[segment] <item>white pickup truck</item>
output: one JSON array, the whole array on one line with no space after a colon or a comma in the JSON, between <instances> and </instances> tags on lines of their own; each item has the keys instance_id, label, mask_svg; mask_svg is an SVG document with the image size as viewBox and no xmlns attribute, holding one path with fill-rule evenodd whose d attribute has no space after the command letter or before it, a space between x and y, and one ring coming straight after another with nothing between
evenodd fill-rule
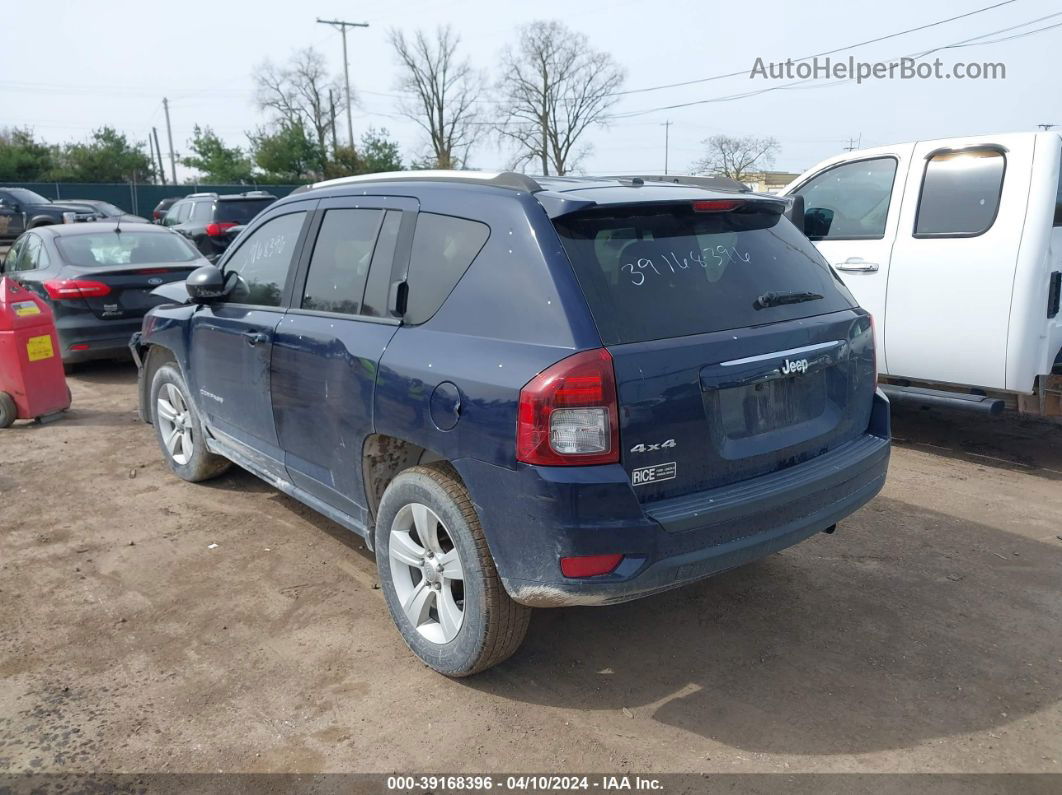
<instances>
[{"instance_id":1,"label":"white pickup truck","mask_svg":"<svg viewBox=\"0 0 1062 795\"><path fill-rule=\"evenodd\" d=\"M782 195L803 197L803 222L805 232L876 321L878 367L883 389L895 400L1000 413L1004 408L1062 420L1062 317L1058 308L1062 291L1062 138L1054 132L989 135L916 142L848 152L817 164L786 187Z\"/></svg>"}]
</instances>

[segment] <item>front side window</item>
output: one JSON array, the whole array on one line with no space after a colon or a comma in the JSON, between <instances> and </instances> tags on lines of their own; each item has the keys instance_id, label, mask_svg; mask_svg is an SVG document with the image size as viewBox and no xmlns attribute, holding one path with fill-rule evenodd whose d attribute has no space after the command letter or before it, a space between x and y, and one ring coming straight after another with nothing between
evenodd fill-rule
<instances>
[{"instance_id":1,"label":"front side window","mask_svg":"<svg viewBox=\"0 0 1062 795\"><path fill-rule=\"evenodd\" d=\"M408 276L409 291L405 319L412 324L423 323L432 317L459 281L488 239L491 229L482 222L423 212L419 214L413 240Z\"/></svg>"},{"instance_id":2,"label":"front side window","mask_svg":"<svg viewBox=\"0 0 1062 795\"><path fill-rule=\"evenodd\" d=\"M247 237L225 265L225 274L236 273L239 277L227 300L237 303L265 306L280 306L287 278L306 213L302 211L279 216L266 222Z\"/></svg>"},{"instance_id":3,"label":"front side window","mask_svg":"<svg viewBox=\"0 0 1062 795\"><path fill-rule=\"evenodd\" d=\"M937 153L929 158L926 165L917 212L914 233L915 237L970 237L982 234L992 226L998 212L1005 168L1005 158L1001 151L993 149L975 149Z\"/></svg>"},{"instance_id":4,"label":"front side window","mask_svg":"<svg viewBox=\"0 0 1062 795\"><path fill-rule=\"evenodd\" d=\"M301 304L302 309L357 315L361 310L362 298L383 211L370 209L329 209L324 215L312 254Z\"/></svg>"},{"instance_id":5,"label":"front side window","mask_svg":"<svg viewBox=\"0 0 1062 795\"><path fill-rule=\"evenodd\" d=\"M880 239L884 236L897 165L897 161L892 156L848 163L828 169L814 177L794 192L805 199L805 234L813 240L860 239Z\"/></svg>"}]
</instances>

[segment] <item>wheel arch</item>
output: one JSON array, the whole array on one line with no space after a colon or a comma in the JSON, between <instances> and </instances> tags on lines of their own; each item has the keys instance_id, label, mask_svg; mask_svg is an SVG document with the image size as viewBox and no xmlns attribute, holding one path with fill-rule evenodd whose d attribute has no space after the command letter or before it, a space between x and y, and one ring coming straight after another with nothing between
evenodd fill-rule
<instances>
[{"instance_id":1,"label":"wheel arch","mask_svg":"<svg viewBox=\"0 0 1062 795\"><path fill-rule=\"evenodd\" d=\"M365 438L362 453L362 475L368 510L374 520L377 514L381 498L388 485L403 471L419 465L434 463L444 465L459 482L467 489L467 485L447 458L436 451L402 438L380 433L374 433Z\"/></svg>"},{"instance_id":2,"label":"wheel arch","mask_svg":"<svg viewBox=\"0 0 1062 795\"><path fill-rule=\"evenodd\" d=\"M30 219L27 225L26 229L32 229L50 225L54 225L58 223L55 219L48 216L37 216Z\"/></svg>"},{"instance_id":3,"label":"wheel arch","mask_svg":"<svg viewBox=\"0 0 1062 795\"><path fill-rule=\"evenodd\" d=\"M176 364L178 369L182 369L176 355L169 347L156 343L145 343L144 348L147 352L142 354L142 366L138 383L138 409L141 419L148 424L153 424L150 403L152 383L157 372L164 364L171 363Z\"/></svg>"}]
</instances>

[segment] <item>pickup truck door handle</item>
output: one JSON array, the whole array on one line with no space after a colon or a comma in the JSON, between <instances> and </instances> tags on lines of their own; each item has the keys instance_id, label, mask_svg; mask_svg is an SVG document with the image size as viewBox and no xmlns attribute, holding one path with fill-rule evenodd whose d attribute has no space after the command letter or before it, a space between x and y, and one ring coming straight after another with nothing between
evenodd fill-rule
<instances>
[{"instance_id":1,"label":"pickup truck door handle","mask_svg":"<svg viewBox=\"0 0 1062 795\"><path fill-rule=\"evenodd\" d=\"M868 262L858 257L851 257L843 262L834 264L834 267L838 270L849 272L875 272L879 270L879 263Z\"/></svg>"},{"instance_id":2,"label":"pickup truck door handle","mask_svg":"<svg viewBox=\"0 0 1062 795\"><path fill-rule=\"evenodd\" d=\"M267 342L269 338L267 334L259 332L246 331L242 333L248 344L252 346Z\"/></svg>"}]
</instances>

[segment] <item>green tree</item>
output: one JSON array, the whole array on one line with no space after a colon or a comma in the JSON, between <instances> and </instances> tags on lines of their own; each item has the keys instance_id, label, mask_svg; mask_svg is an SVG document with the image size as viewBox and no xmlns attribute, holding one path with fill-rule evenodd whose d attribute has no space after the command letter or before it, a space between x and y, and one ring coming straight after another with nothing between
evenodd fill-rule
<instances>
[{"instance_id":1,"label":"green tree","mask_svg":"<svg viewBox=\"0 0 1062 795\"><path fill-rule=\"evenodd\" d=\"M180 159L183 165L198 170L202 175L202 181L222 184L237 183L246 183L252 181L252 163L240 147L227 147L224 143L209 126L201 128L196 124L189 147L194 154Z\"/></svg>"},{"instance_id":2,"label":"green tree","mask_svg":"<svg viewBox=\"0 0 1062 795\"><path fill-rule=\"evenodd\" d=\"M404 170L397 142L388 137L388 132L386 128L379 129L369 128L363 135L361 139L361 149L359 153L360 169L357 173L374 173Z\"/></svg>"},{"instance_id":3,"label":"green tree","mask_svg":"<svg viewBox=\"0 0 1062 795\"><path fill-rule=\"evenodd\" d=\"M265 173L259 179L265 182L282 182L303 181L320 178L318 167L324 157L318 145L301 123L279 124L273 129L260 128L249 136L254 163Z\"/></svg>"},{"instance_id":4,"label":"green tree","mask_svg":"<svg viewBox=\"0 0 1062 795\"><path fill-rule=\"evenodd\" d=\"M29 128L12 128L0 130L0 181L9 182L27 182L47 180L55 169L55 148L37 141Z\"/></svg>"},{"instance_id":5,"label":"green tree","mask_svg":"<svg viewBox=\"0 0 1062 795\"><path fill-rule=\"evenodd\" d=\"M127 181L148 182L154 177L154 170L151 161L142 144L131 144L125 135L107 125L93 132L90 142L68 144L63 148L59 173L52 178L86 182L123 182Z\"/></svg>"}]
</instances>

